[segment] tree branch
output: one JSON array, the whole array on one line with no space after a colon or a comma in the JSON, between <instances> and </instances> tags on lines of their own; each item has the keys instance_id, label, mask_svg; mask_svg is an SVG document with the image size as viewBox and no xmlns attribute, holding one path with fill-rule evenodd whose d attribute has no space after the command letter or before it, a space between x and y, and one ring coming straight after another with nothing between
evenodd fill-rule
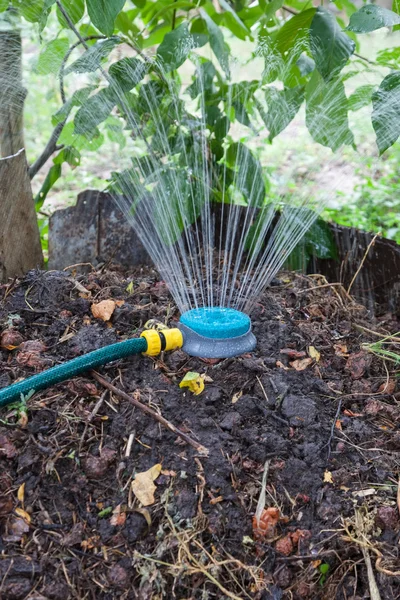
<instances>
[{"instance_id":1,"label":"tree branch","mask_svg":"<svg viewBox=\"0 0 400 600\"><path fill-rule=\"evenodd\" d=\"M28 171L30 179L32 180L38 172L47 161L58 148L57 143L58 139L65 124L67 119L66 119L55 127L47 144L41 155L37 159L34 163L30 166Z\"/></svg>"}]
</instances>

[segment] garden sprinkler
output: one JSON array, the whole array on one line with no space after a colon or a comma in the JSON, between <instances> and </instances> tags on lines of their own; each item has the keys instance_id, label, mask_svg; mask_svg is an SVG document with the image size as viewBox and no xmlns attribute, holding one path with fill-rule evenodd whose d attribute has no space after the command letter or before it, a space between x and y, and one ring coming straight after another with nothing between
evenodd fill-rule
<instances>
[{"instance_id":1,"label":"garden sprinkler","mask_svg":"<svg viewBox=\"0 0 400 600\"><path fill-rule=\"evenodd\" d=\"M222 307L204 307L190 310L182 314L178 326L183 335L183 344L182 349L191 356L210 358L225 358L237 356L254 350L256 346L256 339L251 330L251 321L247 315L234 309Z\"/></svg>"}]
</instances>

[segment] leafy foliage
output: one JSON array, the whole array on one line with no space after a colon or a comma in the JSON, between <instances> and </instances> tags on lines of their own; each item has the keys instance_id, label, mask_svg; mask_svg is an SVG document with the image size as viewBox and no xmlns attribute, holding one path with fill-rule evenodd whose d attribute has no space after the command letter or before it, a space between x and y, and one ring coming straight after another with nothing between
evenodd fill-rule
<instances>
[{"instance_id":1,"label":"leafy foliage","mask_svg":"<svg viewBox=\"0 0 400 600\"><path fill-rule=\"evenodd\" d=\"M326 6L311 7L305 0L258 0L199 0L56 0L0 0L0 13L11 6L28 22L37 24L39 32L47 41L38 59L37 72L43 74L61 70L61 80L67 95L53 119L53 126L60 128L58 151L41 193L43 199L62 172L62 164L78 166L81 152L100 148L106 134L123 148L130 136L141 147L128 172L139 198L145 198L148 189L157 190L157 180L172 190L177 181L186 190L189 173L195 173L199 154L206 157L211 197L217 202L237 202L259 207L268 202L268 181L258 158L246 144L246 134L238 143L231 134L235 122L252 133L266 129L271 143L305 107L306 125L314 141L335 150L355 143L347 114L372 104L372 121L380 154L387 151L400 136L400 72L398 68L400 48L394 47L379 53L373 68L378 71L383 67L391 69L379 86L362 85L347 98L344 81L356 73L373 67L356 56L357 36L384 27L400 27L399 2L394 0L392 12L375 4L364 5L358 11L351 0L335 0L340 13L339 18ZM266 61L261 80L234 83L231 78L231 48L237 39L255 41L258 53ZM190 86L182 85L178 70L186 61L191 61L196 68ZM202 111L207 130L205 135L195 109L189 110L189 99ZM57 16L60 32L45 27L52 13ZM123 192L122 174L114 174L113 185ZM191 219L196 219L202 199L191 213ZM199 196L204 200L205 189L200 185ZM346 69L354 60L358 69ZM161 126L167 142L158 135ZM228 194L222 193L222 179ZM67 92L74 82L74 93ZM186 224L178 223L178 230Z\"/></svg>"}]
</instances>

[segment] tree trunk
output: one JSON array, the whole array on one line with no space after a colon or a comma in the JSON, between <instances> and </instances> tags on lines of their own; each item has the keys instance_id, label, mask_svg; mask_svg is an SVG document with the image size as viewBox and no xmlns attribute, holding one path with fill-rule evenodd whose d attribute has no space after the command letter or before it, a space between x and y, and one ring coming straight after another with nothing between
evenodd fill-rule
<instances>
[{"instance_id":1,"label":"tree trunk","mask_svg":"<svg viewBox=\"0 0 400 600\"><path fill-rule=\"evenodd\" d=\"M0 31L0 158L0 208L0 280L4 282L9 278L23 275L26 271L43 265L43 258L37 221L24 147L23 124L23 109L26 92L22 84L22 59L21 38L19 32L12 30Z\"/></svg>"},{"instance_id":2,"label":"tree trunk","mask_svg":"<svg viewBox=\"0 0 400 600\"><path fill-rule=\"evenodd\" d=\"M26 92L22 84L22 59L21 38L19 32L15 31L0 31L0 156L3 157L14 155L24 147L23 126L23 109Z\"/></svg>"},{"instance_id":3,"label":"tree trunk","mask_svg":"<svg viewBox=\"0 0 400 600\"><path fill-rule=\"evenodd\" d=\"M23 275L30 269L42 266L43 260L40 238L25 154L23 148L16 155L0 159L0 278L3 282L10 278Z\"/></svg>"}]
</instances>

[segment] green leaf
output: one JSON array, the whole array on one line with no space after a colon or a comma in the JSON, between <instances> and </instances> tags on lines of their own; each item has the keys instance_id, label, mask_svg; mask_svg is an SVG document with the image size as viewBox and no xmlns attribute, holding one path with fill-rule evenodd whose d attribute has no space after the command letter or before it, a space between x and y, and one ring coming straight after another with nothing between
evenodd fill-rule
<instances>
[{"instance_id":1,"label":"green leaf","mask_svg":"<svg viewBox=\"0 0 400 600\"><path fill-rule=\"evenodd\" d=\"M385 27L395 26L400 24L400 16L392 11L375 4L369 4L364 6L350 17L350 22L347 29L356 33L367 33Z\"/></svg>"},{"instance_id":2,"label":"green leaf","mask_svg":"<svg viewBox=\"0 0 400 600\"><path fill-rule=\"evenodd\" d=\"M132 38L136 38L140 31L138 27L135 25L134 21L139 11L135 9L123 12L120 12L116 19L115 23L115 27L117 31L122 33Z\"/></svg>"},{"instance_id":3,"label":"green leaf","mask_svg":"<svg viewBox=\"0 0 400 600\"><path fill-rule=\"evenodd\" d=\"M73 94L71 98L67 100L65 104L52 116L52 122L53 126L55 126L60 123L61 123L67 119L71 111L74 106L81 106L88 98L91 92L95 90L97 86L88 86L78 90Z\"/></svg>"},{"instance_id":4,"label":"green leaf","mask_svg":"<svg viewBox=\"0 0 400 600\"><path fill-rule=\"evenodd\" d=\"M76 134L74 128L74 123L70 122L65 125L60 136L58 141L60 145L68 145L72 146L78 150L93 151L97 151L102 145L104 141L104 136L100 133L98 129L94 131L92 137L85 137L85 136Z\"/></svg>"},{"instance_id":5,"label":"green leaf","mask_svg":"<svg viewBox=\"0 0 400 600\"><path fill-rule=\"evenodd\" d=\"M206 98L210 94L213 92L213 85L214 79L216 75L216 70L212 62L207 60L199 64L196 70L196 74L191 77L193 82L186 90L189 94L192 99L194 99L200 94L204 94Z\"/></svg>"},{"instance_id":6,"label":"green leaf","mask_svg":"<svg viewBox=\"0 0 400 600\"><path fill-rule=\"evenodd\" d=\"M109 39L101 40L97 42L87 50L84 53L84 54L68 67L65 71L65 75L74 72L78 73L93 72L99 68L102 60L108 56L115 46L121 43L121 39L116 36Z\"/></svg>"},{"instance_id":7,"label":"green leaf","mask_svg":"<svg viewBox=\"0 0 400 600\"><path fill-rule=\"evenodd\" d=\"M105 127L107 134L108 138L113 142L118 144L121 150L126 146L126 139L124 133L124 123L118 118L114 116L109 116L105 122Z\"/></svg>"},{"instance_id":8,"label":"green leaf","mask_svg":"<svg viewBox=\"0 0 400 600\"><path fill-rule=\"evenodd\" d=\"M346 33L342 32L336 21L335 17L327 10L321 7L318 7L311 24L310 29L310 42L311 52L316 64L316 68L327 82L337 76L355 50L355 44Z\"/></svg>"},{"instance_id":9,"label":"green leaf","mask_svg":"<svg viewBox=\"0 0 400 600\"><path fill-rule=\"evenodd\" d=\"M400 46L391 48L379 51L377 55L376 62L381 65L393 69L397 69L399 64L400 58Z\"/></svg>"},{"instance_id":10,"label":"green leaf","mask_svg":"<svg viewBox=\"0 0 400 600\"><path fill-rule=\"evenodd\" d=\"M266 185L264 179L262 167L259 161L247 146L240 142L235 142L230 145L226 154L226 161L228 166L235 170L234 186L243 194L248 206L262 206L266 195Z\"/></svg>"},{"instance_id":11,"label":"green leaf","mask_svg":"<svg viewBox=\"0 0 400 600\"><path fill-rule=\"evenodd\" d=\"M265 4L265 8L263 8L266 19L269 20L276 12L278 10L283 6L284 0L273 0L270 2L266 2Z\"/></svg>"},{"instance_id":12,"label":"green leaf","mask_svg":"<svg viewBox=\"0 0 400 600\"><path fill-rule=\"evenodd\" d=\"M35 199L35 207L37 211L41 208L50 190L56 182L60 177L62 173L62 164L54 164L50 169L40 190Z\"/></svg>"},{"instance_id":13,"label":"green leaf","mask_svg":"<svg viewBox=\"0 0 400 600\"><path fill-rule=\"evenodd\" d=\"M180 26L166 34L162 42L157 51L157 56L161 63L164 70L167 72L177 69L184 63L193 47L193 40L191 35L188 30L188 25L186 21L180 25Z\"/></svg>"},{"instance_id":14,"label":"green leaf","mask_svg":"<svg viewBox=\"0 0 400 600\"><path fill-rule=\"evenodd\" d=\"M319 143L330 148L335 151L344 144L353 144L353 135L348 126L348 104L343 84L340 80L336 80L329 82L325 82L317 71L315 71L306 87L306 124L309 131L314 140Z\"/></svg>"},{"instance_id":15,"label":"green leaf","mask_svg":"<svg viewBox=\"0 0 400 600\"><path fill-rule=\"evenodd\" d=\"M10 3L9 0L0 0L0 12L4 12L8 7Z\"/></svg>"},{"instance_id":16,"label":"green leaf","mask_svg":"<svg viewBox=\"0 0 400 600\"><path fill-rule=\"evenodd\" d=\"M223 21L222 21L225 25L234 35L240 39L245 40L252 37L250 29L246 26L235 11L231 6L227 0L219 0L219 3L224 10L226 11L223 15Z\"/></svg>"},{"instance_id":17,"label":"green leaf","mask_svg":"<svg viewBox=\"0 0 400 600\"><path fill-rule=\"evenodd\" d=\"M52 73L54 74L58 73L64 58L69 48L69 41L65 38L58 38L49 43L41 53L40 53L36 70L41 75L47 75Z\"/></svg>"},{"instance_id":18,"label":"green leaf","mask_svg":"<svg viewBox=\"0 0 400 600\"><path fill-rule=\"evenodd\" d=\"M316 8L310 8L287 20L285 24L280 29L276 38L276 48L282 55L291 50L293 54L297 54L300 55L306 48L306 43L308 36L310 26L316 12Z\"/></svg>"},{"instance_id":19,"label":"green leaf","mask_svg":"<svg viewBox=\"0 0 400 600\"><path fill-rule=\"evenodd\" d=\"M349 110L353 111L357 111L371 103L371 97L373 92L377 87L374 85L365 85L359 87L354 93L349 96L348 100Z\"/></svg>"},{"instance_id":20,"label":"green leaf","mask_svg":"<svg viewBox=\"0 0 400 600\"><path fill-rule=\"evenodd\" d=\"M338 253L337 248L332 230L326 221L319 217L316 220L305 234L304 241L308 254L312 256L313 255L321 259L338 259Z\"/></svg>"},{"instance_id":21,"label":"green leaf","mask_svg":"<svg viewBox=\"0 0 400 600\"><path fill-rule=\"evenodd\" d=\"M400 13L400 0L393 0L392 5L392 9L395 13L399 15ZM400 25L396 25L393 27L393 31L395 31L400 30Z\"/></svg>"},{"instance_id":22,"label":"green leaf","mask_svg":"<svg viewBox=\"0 0 400 600\"><path fill-rule=\"evenodd\" d=\"M109 69L109 72L113 80L120 89L124 91L129 91L132 89L142 80L146 73L146 64L138 58L132 58L126 57L112 64Z\"/></svg>"},{"instance_id":23,"label":"green leaf","mask_svg":"<svg viewBox=\"0 0 400 600\"><path fill-rule=\"evenodd\" d=\"M87 8L90 18L94 26L106 36L112 36L114 29L114 23L118 14L122 9L125 3L125 0L86 0Z\"/></svg>"},{"instance_id":24,"label":"green leaf","mask_svg":"<svg viewBox=\"0 0 400 600\"><path fill-rule=\"evenodd\" d=\"M144 8L146 5L147 0L132 0L134 5L138 7L139 8Z\"/></svg>"},{"instance_id":25,"label":"green leaf","mask_svg":"<svg viewBox=\"0 0 400 600\"><path fill-rule=\"evenodd\" d=\"M400 71L396 71L386 76L381 83L377 91L373 94L372 99L373 110L372 115L372 123L376 134L378 149L381 154L396 142L400 135Z\"/></svg>"},{"instance_id":26,"label":"green leaf","mask_svg":"<svg viewBox=\"0 0 400 600\"><path fill-rule=\"evenodd\" d=\"M116 100L114 95L109 88L105 88L89 98L76 113L74 121L75 129L75 133L88 137L92 136L98 125L104 121L109 115L116 104Z\"/></svg>"},{"instance_id":27,"label":"green leaf","mask_svg":"<svg viewBox=\"0 0 400 600\"><path fill-rule=\"evenodd\" d=\"M85 7L84 0L59 0L62 6L73 24L76 24L83 16L85 11ZM69 28L69 25L61 12L57 5L57 17L62 27Z\"/></svg>"},{"instance_id":28,"label":"green leaf","mask_svg":"<svg viewBox=\"0 0 400 600\"><path fill-rule=\"evenodd\" d=\"M229 49L225 43L223 34L219 27L214 22L211 18L205 11L201 9L201 14L206 23L210 38L210 45L225 74L227 78L230 78L229 53Z\"/></svg>"},{"instance_id":29,"label":"green leaf","mask_svg":"<svg viewBox=\"0 0 400 600\"><path fill-rule=\"evenodd\" d=\"M44 8L44 4L43 0L13 0L12 3L13 6L18 9L23 18L32 23L38 23L41 19Z\"/></svg>"},{"instance_id":30,"label":"green leaf","mask_svg":"<svg viewBox=\"0 0 400 600\"><path fill-rule=\"evenodd\" d=\"M67 146L60 151L53 160L54 164L59 164L60 166L63 162L67 162L73 169L80 165L81 156L78 150L72 146Z\"/></svg>"},{"instance_id":31,"label":"green leaf","mask_svg":"<svg viewBox=\"0 0 400 600\"><path fill-rule=\"evenodd\" d=\"M198 48L204 46L209 40L208 30L206 24L204 20L199 18L191 22L190 30L193 40L194 48Z\"/></svg>"},{"instance_id":32,"label":"green leaf","mask_svg":"<svg viewBox=\"0 0 400 600\"><path fill-rule=\"evenodd\" d=\"M274 87L268 87L266 90L266 98L268 107L268 111L265 118L265 122L269 132L269 140L271 141L282 131L286 128L296 115L304 99L304 87L297 86L292 88L286 88L280 91Z\"/></svg>"}]
</instances>

